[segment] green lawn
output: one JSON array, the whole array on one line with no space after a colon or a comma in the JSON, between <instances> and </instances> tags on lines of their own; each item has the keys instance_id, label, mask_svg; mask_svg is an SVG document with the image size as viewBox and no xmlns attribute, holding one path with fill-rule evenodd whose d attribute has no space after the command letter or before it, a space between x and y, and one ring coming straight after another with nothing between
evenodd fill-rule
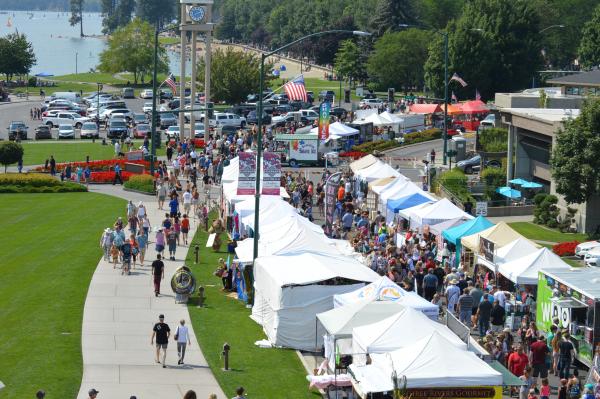
<instances>
[{"instance_id":1,"label":"green lawn","mask_svg":"<svg viewBox=\"0 0 600 399\"><path fill-rule=\"evenodd\" d=\"M294 350L278 349L262 349L255 346L254 342L265 338L262 328L249 318L250 312L242 302L227 297L220 290L221 280L213 275L219 257L227 257L226 253L213 253L212 249L204 248L208 234L200 230L196 234L190 248L196 244L200 246L200 265L194 265L193 250L189 251L186 264L190 265L200 284L205 286L206 307L197 309L195 301L188 306L195 332L204 355L213 373L227 397L235 397L235 389L241 385L245 388L250 398L276 398L280 397L295 398L318 397L308 390L308 383L305 378L306 373ZM229 372L222 372L223 362L220 356L225 341L231 345L230 366L233 370Z\"/></svg>"},{"instance_id":2,"label":"green lawn","mask_svg":"<svg viewBox=\"0 0 600 399\"><path fill-rule=\"evenodd\" d=\"M87 72L89 73L70 74L57 76L49 78L48 80L59 81L83 82L92 83L100 83L107 84L122 83L124 80L116 78L112 73L93 73Z\"/></svg>"},{"instance_id":3,"label":"green lawn","mask_svg":"<svg viewBox=\"0 0 600 399\"><path fill-rule=\"evenodd\" d=\"M164 45L168 45L180 43L180 38L176 37L172 37L160 36L159 39L159 43Z\"/></svg>"},{"instance_id":4,"label":"green lawn","mask_svg":"<svg viewBox=\"0 0 600 399\"><path fill-rule=\"evenodd\" d=\"M38 389L45 389L48 399L77 397L82 375L81 330L84 303L90 280L101 255L98 241L103 229L114 221L125 209L125 201L104 195L88 193L70 193L66 194L2 194L0 201L0 215L4 228L1 244L3 260L0 264L0 311L4 325L0 337L0 351L2 358L0 365L0 376L6 386L0 397L17 399L33 397Z\"/></svg>"},{"instance_id":5,"label":"green lawn","mask_svg":"<svg viewBox=\"0 0 600 399\"><path fill-rule=\"evenodd\" d=\"M44 164L45 160L52 154L58 163L65 162L70 162L85 161L88 154L91 160L113 159L114 155L114 148L110 145L102 145L100 139L93 143L89 140L83 141L76 140L67 142L57 141L50 141L28 142L22 143L24 150L24 165L37 165ZM158 155L164 155L164 145L156 151ZM135 139L134 144L136 148L140 146L143 141Z\"/></svg>"},{"instance_id":6,"label":"green lawn","mask_svg":"<svg viewBox=\"0 0 600 399\"><path fill-rule=\"evenodd\" d=\"M30 94L35 95L39 95L39 90L43 89L47 96L55 92L68 92L66 91L78 92L82 91L84 94L93 92L97 90L96 84L85 83L81 83L65 82L57 81L56 86L48 87L29 87L28 90ZM26 87L14 88L14 93L26 93Z\"/></svg>"},{"instance_id":7,"label":"green lawn","mask_svg":"<svg viewBox=\"0 0 600 399\"><path fill-rule=\"evenodd\" d=\"M509 224L511 228L512 228L522 235L532 240L536 240L552 242L560 242L577 241L582 242L587 240L587 235L580 233L561 233L560 231L552 229L529 222L514 222Z\"/></svg>"}]
</instances>

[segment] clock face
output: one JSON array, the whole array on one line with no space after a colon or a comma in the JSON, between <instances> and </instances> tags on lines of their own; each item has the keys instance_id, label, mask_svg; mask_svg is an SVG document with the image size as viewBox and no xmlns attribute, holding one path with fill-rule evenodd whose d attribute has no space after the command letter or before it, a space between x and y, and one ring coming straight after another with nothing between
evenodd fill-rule
<instances>
[{"instance_id":1,"label":"clock face","mask_svg":"<svg viewBox=\"0 0 600 399\"><path fill-rule=\"evenodd\" d=\"M189 13L190 18L195 22L199 22L203 20L205 16L205 9L202 7L196 6L194 6L190 8Z\"/></svg>"}]
</instances>

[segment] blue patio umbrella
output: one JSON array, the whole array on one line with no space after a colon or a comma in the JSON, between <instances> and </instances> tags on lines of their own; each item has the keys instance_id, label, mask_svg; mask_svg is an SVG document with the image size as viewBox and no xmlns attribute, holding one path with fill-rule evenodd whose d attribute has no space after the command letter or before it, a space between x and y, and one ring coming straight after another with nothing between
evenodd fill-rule
<instances>
[{"instance_id":1,"label":"blue patio umbrella","mask_svg":"<svg viewBox=\"0 0 600 399\"><path fill-rule=\"evenodd\" d=\"M54 76L53 74L45 72L42 72L35 75L37 77L50 77Z\"/></svg>"},{"instance_id":2,"label":"blue patio umbrella","mask_svg":"<svg viewBox=\"0 0 600 399\"><path fill-rule=\"evenodd\" d=\"M539 188L543 187L542 184L537 183L533 182L526 182L520 187L523 188L527 188L532 189Z\"/></svg>"},{"instance_id":3,"label":"blue patio umbrella","mask_svg":"<svg viewBox=\"0 0 600 399\"><path fill-rule=\"evenodd\" d=\"M525 180L520 178L516 178L509 181L509 183L517 185L522 185L526 183L528 183L529 182Z\"/></svg>"},{"instance_id":4,"label":"blue patio umbrella","mask_svg":"<svg viewBox=\"0 0 600 399\"><path fill-rule=\"evenodd\" d=\"M281 64L280 69L282 71L286 71L287 69L285 65L283 64Z\"/></svg>"},{"instance_id":5,"label":"blue patio umbrella","mask_svg":"<svg viewBox=\"0 0 600 399\"><path fill-rule=\"evenodd\" d=\"M280 75L280 71L277 69L276 69L272 71L272 75L274 76L278 76Z\"/></svg>"},{"instance_id":6,"label":"blue patio umbrella","mask_svg":"<svg viewBox=\"0 0 600 399\"><path fill-rule=\"evenodd\" d=\"M504 187L497 187L496 192L506 197L513 199L517 199L521 198L521 192L506 186Z\"/></svg>"}]
</instances>

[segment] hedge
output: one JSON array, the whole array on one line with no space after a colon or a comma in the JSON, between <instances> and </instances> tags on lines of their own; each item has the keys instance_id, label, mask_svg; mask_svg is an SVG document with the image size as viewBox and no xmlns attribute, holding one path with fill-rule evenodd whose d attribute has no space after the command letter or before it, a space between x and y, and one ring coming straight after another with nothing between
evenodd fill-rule
<instances>
[{"instance_id":1,"label":"hedge","mask_svg":"<svg viewBox=\"0 0 600 399\"><path fill-rule=\"evenodd\" d=\"M0 193L53 193L76 192L83 192L88 191L86 187L77 183L67 182L62 182L55 178L46 174L30 173L32 174L13 174L4 174L0 175Z\"/></svg>"},{"instance_id":2,"label":"hedge","mask_svg":"<svg viewBox=\"0 0 600 399\"><path fill-rule=\"evenodd\" d=\"M439 139L442 137L442 131L439 129L430 129L419 132L409 133L403 135L403 144L395 140L382 140L364 143L352 147L352 150L367 153L371 153L374 151L382 151L406 145Z\"/></svg>"},{"instance_id":3,"label":"hedge","mask_svg":"<svg viewBox=\"0 0 600 399\"><path fill-rule=\"evenodd\" d=\"M444 172L436 179L436 183L442 186L451 193L457 197L462 203L469 202L474 203L475 199L469 191L467 187L468 179L466 175L459 169L453 169Z\"/></svg>"},{"instance_id":4,"label":"hedge","mask_svg":"<svg viewBox=\"0 0 600 399\"><path fill-rule=\"evenodd\" d=\"M145 175L133 175L124 183L124 187L130 189L136 190L153 194L155 193L154 180L152 176L143 174Z\"/></svg>"}]
</instances>

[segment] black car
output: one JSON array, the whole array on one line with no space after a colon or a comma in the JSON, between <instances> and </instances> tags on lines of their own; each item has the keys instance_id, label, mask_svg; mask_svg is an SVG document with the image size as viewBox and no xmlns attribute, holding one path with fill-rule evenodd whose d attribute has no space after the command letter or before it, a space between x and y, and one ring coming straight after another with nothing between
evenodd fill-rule
<instances>
[{"instance_id":1,"label":"black car","mask_svg":"<svg viewBox=\"0 0 600 399\"><path fill-rule=\"evenodd\" d=\"M294 111L294 109L291 105L287 104L283 104L285 105L281 105L275 106L275 107L273 111L273 115L279 115L286 114L286 113Z\"/></svg>"},{"instance_id":2,"label":"black car","mask_svg":"<svg viewBox=\"0 0 600 399\"><path fill-rule=\"evenodd\" d=\"M327 101L332 102L334 98L335 94L334 91L330 90L324 90L319 93L319 101L324 102L322 101Z\"/></svg>"},{"instance_id":3,"label":"black car","mask_svg":"<svg viewBox=\"0 0 600 399\"><path fill-rule=\"evenodd\" d=\"M164 114L160 114L160 128L165 129L166 129L171 126L177 125L178 123L177 117L174 114L170 113L162 113Z\"/></svg>"},{"instance_id":4,"label":"black car","mask_svg":"<svg viewBox=\"0 0 600 399\"><path fill-rule=\"evenodd\" d=\"M108 127L107 137L110 139L114 138L117 139L125 139L128 135L128 127L125 121L119 120L111 120Z\"/></svg>"},{"instance_id":5,"label":"black car","mask_svg":"<svg viewBox=\"0 0 600 399\"><path fill-rule=\"evenodd\" d=\"M174 98L173 93L170 89L164 89L160 91L160 99L170 100Z\"/></svg>"},{"instance_id":6,"label":"black car","mask_svg":"<svg viewBox=\"0 0 600 399\"><path fill-rule=\"evenodd\" d=\"M21 121L12 121L7 129L8 131L8 136L9 140L16 140L17 138L20 140L27 140L27 135L28 127Z\"/></svg>"},{"instance_id":7,"label":"black car","mask_svg":"<svg viewBox=\"0 0 600 399\"><path fill-rule=\"evenodd\" d=\"M50 127L46 125L39 125L39 126L35 128L35 138L36 140L43 139L50 139L52 138L51 131Z\"/></svg>"},{"instance_id":8,"label":"black car","mask_svg":"<svg viewBox=\"0 0 600 399\"><path fill-rule=\"evenodd\" d=\"M346 117L348 111L345 109L341 107L332 107L330 111L330 115L336 116L338 118L342 118Z\"/></svg>"},{"instance_id":9,"label":"black car","mask_svg":"<svg viewBox=\"0 0 600 399\"><path fill-rule=\"evenodd\" d=\"M284 118L284 119L274 124L276 128L277 127L285 127L287 123L292 123L296 121L296 115L289 115L285 117ZM311 123L305 116L300 116L300 118L298 122L304 125L307 125Z\"/></svg>"},{"instance_id":10,"label":"black car","mask_svg":"<svg viewBox=\"0 0 600 399\"><path fill-rule=\"evenodd\" d=\"M257 124L258 122L257 113L254 109L247 114L246 119L247 124ZM264 111L263 110L262 124L266 125L271 123L271 116L270 116Z\"/></svg>"}]
</instances>

